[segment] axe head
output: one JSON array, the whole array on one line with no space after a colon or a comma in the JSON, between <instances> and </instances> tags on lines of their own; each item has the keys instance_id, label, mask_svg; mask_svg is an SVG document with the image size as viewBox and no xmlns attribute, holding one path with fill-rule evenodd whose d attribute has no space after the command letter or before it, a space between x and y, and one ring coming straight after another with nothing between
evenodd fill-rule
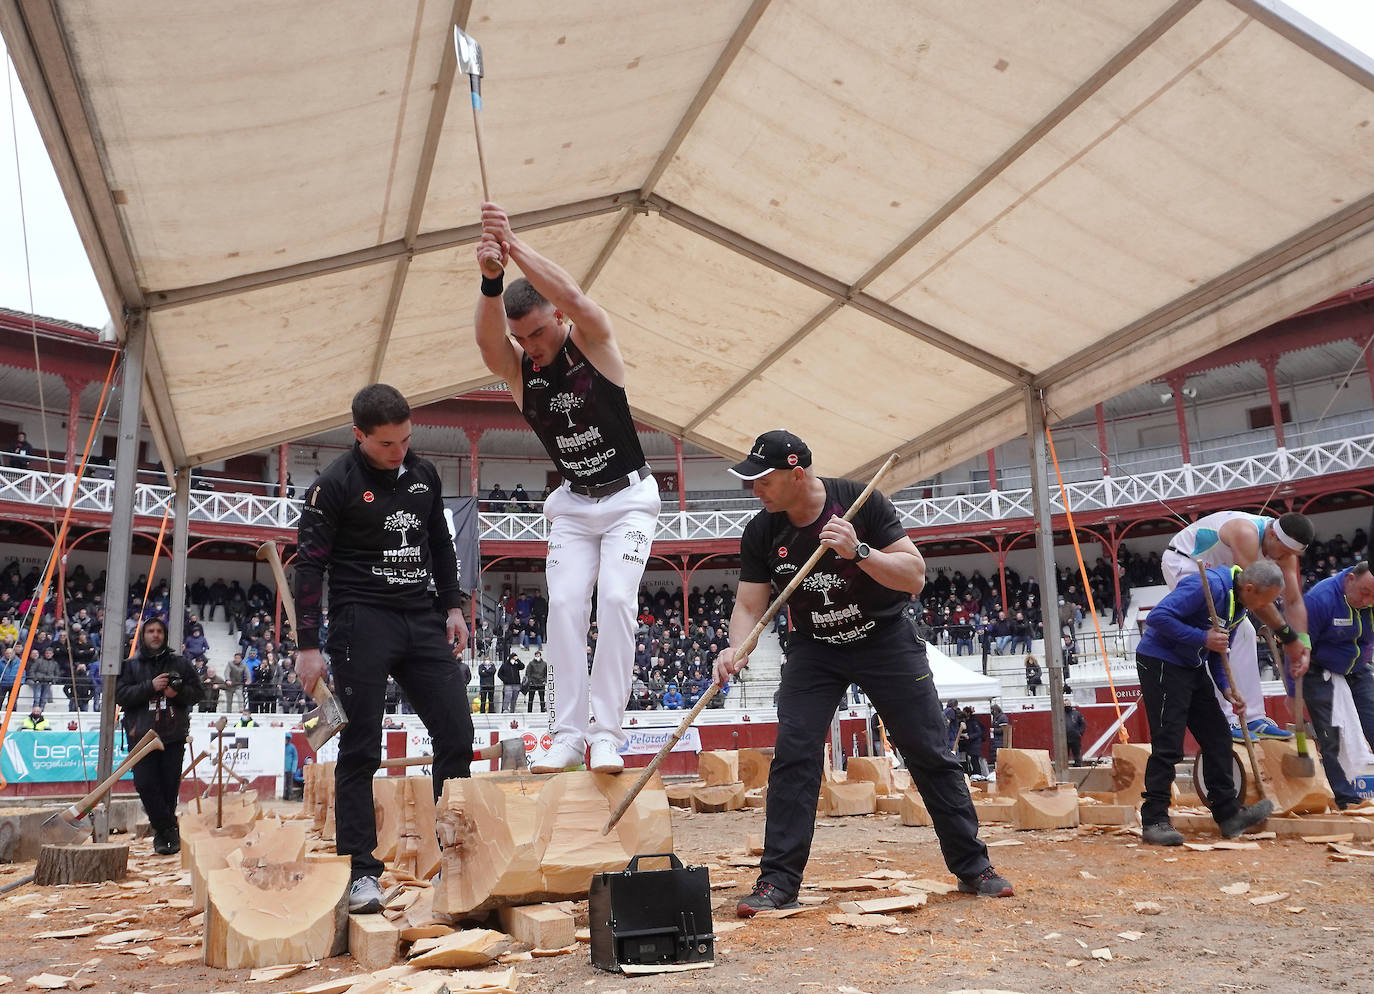
<instances>
[{"instance_id":1,"label":"axe head","mask_svg":"<svg viewBox=\"0 0 1374 994\"><path fill-rule=\"evenodd\" d=\"M338 700L321 682L316 692L319 696L319 705L307 712L303 719L303 728L306 739L313 750L317 751L330 739L347 725L348 721Z\"/></svg>"},{"instance_id":2,"label":"axe head","mask_svg":"<svg viewBox=\"0 0 1374 994\"><path fill-rule=\"evenodd\" d=\"M42 844L62 845L73 845L82 843L92 838L92 825L90 819L86 817L70 820L66 817L68 813L67 809L62 809L45 820L40 827L40 839Z\"/></svg>"},{"instance_id":3,"label":"axe head","mask_svg":"<svg viewBox=\"0 0 1374 994\"><path fill-rule=\"evenodd\" d=\"M484 74L481 47L475 40L455 25L454 30L454 42L460 71L471 77L481 78Z\"/></svg>"}]
</instances>

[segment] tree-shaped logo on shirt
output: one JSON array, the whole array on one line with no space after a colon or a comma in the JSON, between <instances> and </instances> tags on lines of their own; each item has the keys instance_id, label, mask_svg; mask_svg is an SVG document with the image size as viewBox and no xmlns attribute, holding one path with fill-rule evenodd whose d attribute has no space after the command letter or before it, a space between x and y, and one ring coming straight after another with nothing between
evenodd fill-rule
<instances>
[{"instance_id":1,"label":"tree-shaped logo on shirt","mask_svg":"<svg viewBox=\"0 0 1374 994\"><path fill-rule=\"evenodd\" d=\"M833 602L828 594L830 590L843 586L845 581L837 575L829 573L813 573L803 581L802 586L809 591L822 594L823 600L823 606L831 606Z\"/></svg>"},{"instance_id":2,"label":"tree-shaped logo on shirt","mask_svg":"<svg viewBox=\"0 0 1374 994\"><path fill-rule=\"evenodd\" d=\"M570 414L574 411L584 405L585 400L583 396L567 392L561 392L550 398L549 407L552 412L564 414L568 419L568 425L570 429L576 427Z\"/></svg>"},{"instance_id":3,"label":"tree-shaped logo on shirt","mask_svg":"<svg viewBox=\"0 0 1374 994\"><path fill-rule=\"evenodd\" d=\"M626 540L634 544L634 554L637 555L641 554L641 546L649 540L648 536L640 530L630 530L625 535Z\"/></svg>"},{"instance_id":4,"label":"tree-shaped logo on shirt","mask_svg":"<svg viewBox=\"0 0 1374 994\"><path fill-rule=\"evenodd\" d=\"M408 534L410 530L419 529L422 523L416 515L408 511L400 510L393 512L385 519L383 527L389 531L394 531L400 534L402 547L409 545Z\"/></svg>"}]
</instances>

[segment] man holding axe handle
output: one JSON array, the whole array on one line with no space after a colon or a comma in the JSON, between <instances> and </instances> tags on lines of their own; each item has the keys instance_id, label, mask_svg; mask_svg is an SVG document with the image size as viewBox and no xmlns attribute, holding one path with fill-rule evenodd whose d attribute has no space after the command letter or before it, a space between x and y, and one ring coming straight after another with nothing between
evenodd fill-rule
<instances>
[{"instance_id":1,"label":"man holding axe handle","mask_svg":"<svg viewBox=\"0 0 1374 994\"><path fill-rule=\"evenodd\" d=\"M463 672L453 646L466 646L467 630L462 613L457 558L444 513L440 479L435 466L410 451L411 409L402 394L386 384L373 384L360 390L352 400L355 446L332 462L306 492L299 527L295 587L299 648L297 672L304 687L313 689L326 673L320 641L325 576L329 584L328 654L338 698L346 715L335 771L336 851L351 858L350 912L377 913L383 908L378 880L384 865L372 855L377 844L372 781L381 760L381 732L388 674L394 677L431 734L434 746L434 790L436 801L445 780L470 775L473 731Z\"/></svg>"},{"instance_id":2,"label":"man holding axe handle","mask_svg":"<svg viewBox=\"0 0 1374 994\"><path fill-rule=\"evenodd\" d=\"M1200 748L1210 811L1223 836L1231 839L1265 820L1274 808L1268 799L1242 807L1232 775L1233 747L1228 721L1215 697L1218 692L1226 696L1238 714L1244 714L1247 703L1232 683L1227 657L1233 638L1252 613L1266 611L1283 590L1284 576L1280 567L1268 559L1258 559L1242 570L1239 566L1204 568L1208 584L1204 588L1197 564L1193 574L1180 577L1174 589L1149 611L1145 632L1136 650L1141 696L1150 728L1152 751L1145 768L1141 819L1143 840L1152 845L1181 846L1184 836L1170 824L1168 812L1176 766L1182 760L1185 732L1191 732Z\"/></svg>"},{"instance_id":3,"label":"man holding axe handle","mask_svg":"<svg viewBox=\"0 0 1374 994\"><path fill-rule=\"evenodd\" d=\"M191 709L203 699L204 691L194 666L167 647L167 625L159 618L151 617L142 626L139 650L122 668L116 683L116 700L123 712L123 727L129 743L137 741L150 731L156 732L165 747L150 753L132 767L135 785L154 833L154 852L165 856L180 851L179 827L176 815L185 747L189 733Z\"/></svg>"},{"instance_id":4,"label":"man holding axe handle","mask_svg":"<svg viewBox=\"0 0 1374 994\"><path fill-rule=\"evenodd\" d=\"M901 752L931 815L945 860L962 892L992 897L1012 896L1013 888L990 864L961 767L949 749L941 709L922 643L903 613L910 596L921 592L925 581L925 562L904 530L891 501L875 490L848 522L842 516L864 487L857 482L815 476L807 444L790 432L778 430L759 436L746 459L730 469L735 476L751 482L764 508L746 526L742 539L740 581L730 625L730 645L716 657L715 681L721 685L748 664L738 648L767 610L771 592L783 589L819 546L828 550L794 592L789 605L793 626L778 696L778 731L768 788L764 849L757 886L737 905L740 918L768 909L794 908L812 843L827 729L850 684L856 682L874 704L887 727L892 746Z\"/></svg>"}]
</instances>

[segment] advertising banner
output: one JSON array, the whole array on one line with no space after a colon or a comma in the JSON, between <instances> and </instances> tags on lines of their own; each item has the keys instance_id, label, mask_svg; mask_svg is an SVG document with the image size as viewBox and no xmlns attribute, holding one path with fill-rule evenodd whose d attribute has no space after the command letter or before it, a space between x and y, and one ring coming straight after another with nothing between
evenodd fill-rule
<instances>
[{"instance_id":1,"label":"advertising banner","mask_svg":"<svg viewBox=\"0 0 1374 994\"><path fill-rule=\"evenodd\" d=\"M16 730L8 733L0 750L0 771L9 783L48 783L90 781L96 780L100 736L94 729L84 734L62 731L34 731ZM123 734L115 734L113 765L117 766L128 755ZM126 774L125 779L132 779L132 774Z\"/></svg>"}]
</instances>

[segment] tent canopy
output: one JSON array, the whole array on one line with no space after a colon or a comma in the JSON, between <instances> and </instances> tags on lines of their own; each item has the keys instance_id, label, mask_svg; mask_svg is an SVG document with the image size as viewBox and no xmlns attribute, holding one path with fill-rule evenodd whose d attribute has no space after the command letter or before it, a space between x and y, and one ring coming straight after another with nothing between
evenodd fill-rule
<instances>
[{"instance_id":1,"label":"tent canopy","mask_svg":"<svg viewBox=\"0 0 1374 994\"><path fill-rule=\"evenodd\" d=\"M534 246L566 267L613 316L627 364L629 397L639 420L731 458L742 455L758 432L785 425L808 440L822 472L864 476L892 449L905 455L887 486L916 481L1025 431L1027 397L1042 396L1051 421L1068 416L1369 277L1374 251L1374 75L1368 62L1272 0L964 0L881 0L850 6L807 0L530 0L230 2L24 0L0 6L2 29L118 326L144 319L150 332L144 404L165 462L194 466L345 423L352 392L381 378L420 404L492 382L471 340L480 179L465 77L457 74L451 27L462 25L484 49L484 153L492 192Z\"/></svg>"},{"instance_id":2,"label":"tent canopy","mask_svg":"<svg viewBox=\"0 0 1374 994\"><path fill-rule=\"evenodd\" d=\"M989 700L1003 696L1000 681L996 678L978 673L963 666L933 644L927 642L926 649L927 659L938 694L942 702L954 698L962 703Z\"/></svg>"}]
</instances>

